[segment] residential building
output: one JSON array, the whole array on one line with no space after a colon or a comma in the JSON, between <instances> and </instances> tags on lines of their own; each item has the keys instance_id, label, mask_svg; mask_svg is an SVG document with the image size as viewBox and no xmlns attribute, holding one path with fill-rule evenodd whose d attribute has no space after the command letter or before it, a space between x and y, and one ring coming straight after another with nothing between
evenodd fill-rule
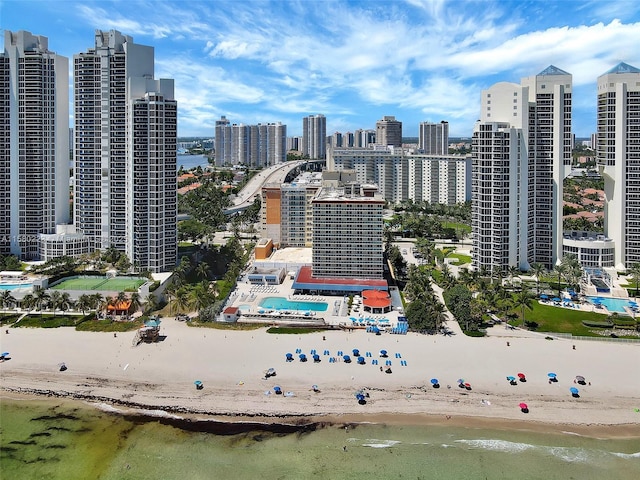
<instances>
[{"instance_id":1,"label":"residential building","mask_svg":"<svg viewBox=\"0 0 640 480\"><path fill-rule=\"evenodd\" d=\"M376 184L383 198L390 203L399 203L410 199L416 202L440 203L450 205L471 200L471 156L413 154L401 148L378 146L374 148L329 148L327 158L327 171L355 170L356 174L356 181L362 184Z\"/></svg>"},{"instance_id":2,"label":"residential building","mask_svg":"<svg viewBox=\"0 0 640 480\"><path fill-rule=\"evenodd\" d=\"M439 123L423 122L419 123L419 134L418 149L423 153L437 155L448 155L449 135L449 124L445 120Z\"/></svg>"},{"instance_id":3,"label":"residential building","mask_svg":"<svg viewBox=\"0 0 640 480\"><path fill-rule=\"evenodd\" d=\"M354 140L352 146L356 148L366 148L376 143L376 130L369 130L357 129L354 133Z\"/></svg>"},{"instance_id":4,"label":"residential building","mask_svg":"<svg viewBox=\"0 0 640 480\"><path fill-rule=\"evenodd\" d=\"M376 143L380 145L402 147L402 122L396 120L394 116L384 116L382 119L376 122Z\"/></svg>"},{"instance_id":5,"label":"residential building","mask_svg":"<svg viewBox=\"0 0 640 480\"><path fill-rule=\"evenodd\" d=\"M326 155L326 117L321 114L316 115L311 115L303 118L303 128L302 151L303 155L307 155L311 159L324 159Z\"/></svg>"},{"instance_id":6,"label":"residential building","mask_svg":"<svg viewBox=\"0 0 640 480\"><path fill-rule=\"evenodd\" d=\"M114 30L108 32L96 30L94 47L74 56L74 156L75 160L74 219L77 231L89 237L92 248L103 250L112 246L126 253L134 265L154 272L167 271L175 267L177 259L176 141L177 129L177 104L174 98L174 80L166 79L154 80L154 47L135 44L131 37Z\"/></svg>"},{"instance_id":7,"label":"residential building","mask_svg":"<svg viewBox=\"0 0 640 480\"><path fill-rule=\"evenodd\" d=\"M482 92L480 121L476 124L473 135L472 200L473 265L476 269L503 270L512 265L527 271L532 263L539 262L550 270L562 257L562 181L570 171L571 155L571 75L551 65L538 75L522 79L521 84L499 83Z\"/></svg>"},{"instance_id":8,"label":"residential building","mask_svg":"<svg viewBox=\"0 0 640 480\"><path fill-rule=\"evenodd\" d=\"M286 125L281 124L280 122L254 125L232 124L223 116L220 120L216 121L215 131L216 159L216 165L220 166L227 165L244 165L254 168L262 168L286 161Z\"/></svg>"},{"instance_id":9,"label":"residential building","mask_svg":"<svg viewBox=\"0 0 640 480\"><path fill-rule=\"evenodd\" d=\"M597 160L605 181L605 233L615 242L615 268L623 270L640 262L640 69L625 63L621 63L599 77L597 81Z\"/></svg>"},{"instance_id":10,"label":"residential building","mask_svg":"<svg viewBox=\"0 0 640 480\"><path fill-rule=\"evenodd\" d=\"M68 223L70 219L69 202L69 76L68 59L49 50L47 37L36 35L26 31L13 32L4 31L4 50L0 56L0 254L13 254L24 260L35 260L39 258L39 235L56 233L56 224Z\"/></svg>"}]
</instances>

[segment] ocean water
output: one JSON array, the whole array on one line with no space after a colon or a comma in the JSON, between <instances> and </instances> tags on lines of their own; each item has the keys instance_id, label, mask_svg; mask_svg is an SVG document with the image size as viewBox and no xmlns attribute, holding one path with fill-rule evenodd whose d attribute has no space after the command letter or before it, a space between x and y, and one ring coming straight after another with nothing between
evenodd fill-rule
<instances>
[{"instance_id":1,"label":"ocean water","mask_svg":"<svg viewBox=\"0 0 640 480\"><path fill-rule=\"evenodd\" d=\"M552 434L441 426L332 425L319 425L310 429L272 427L272 431L236 424L230 428L211 422L186 423L174 417L134 417L110 413L76 402L53 400L34 400L18 401L3 399L0 405L0 473L2 478L16 479L230 479L375 479L635 479L640 478L640 438L618 440L589 438L568 433Z\"/></svg>"}]
</instances>

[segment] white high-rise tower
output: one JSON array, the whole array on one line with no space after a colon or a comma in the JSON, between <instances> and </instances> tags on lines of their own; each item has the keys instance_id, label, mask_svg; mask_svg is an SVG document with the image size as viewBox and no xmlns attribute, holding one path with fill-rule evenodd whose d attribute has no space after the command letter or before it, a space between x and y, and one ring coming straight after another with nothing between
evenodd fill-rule
<instances>
[{"instance_id":1,"label":"white high-rise tower","mask_svg":"<svg viewBox=\"0 0 640 480\"><path fill-rule=\"evenodd\" d=\"M75 222L77 230L88 236L94 248L105 249L112 246L126 253L133 265L156 272L170 270L175 266L177 257L176 139L177 135L177 107L174 97L173 79L154 80L154 47L135 44L132 38L114 30L107 32L97 30L95 36L95 47L74 56L74 96Z\"/></svg>"},{"instance_id":2,"label":"white high-rise tower","mask_svg":"<svg viewBox=\"0 0 640 480\"><path fill-rule=\"evenodd\" d=\"M326 156L326 116L319 114L317 115L312 115L303 118L303 132L302 153L309 156L310 159L324 159Z\"/></svg>"},{"instance_id":3,"label":"white high-rise tower","mask_svg":"<svg viewBox=\"0 0 640 480\"><path fill-rule=\"evenodd\" d=\"M68 59L48 50L48 38L25 31L14 32L5 31L4 51L0 56L0 254L13 254L25 260L37 259L39 255L38 235L55 233L57 224L69 223L69 134Z\"/></svg>"},{"instance_id":4,"label":"white high-rise tower","mask_svg":"<svg viewBox=\"0 0 640 480\"><path fill-rule=\"evenodd\" d=\"M614 265L617 269L622 270L640 262L640 69L621 63L598 78L597 89L598 102L597 113L597 160L605 180L605 232L615 243Z\"/></svg>"}]
</instances>

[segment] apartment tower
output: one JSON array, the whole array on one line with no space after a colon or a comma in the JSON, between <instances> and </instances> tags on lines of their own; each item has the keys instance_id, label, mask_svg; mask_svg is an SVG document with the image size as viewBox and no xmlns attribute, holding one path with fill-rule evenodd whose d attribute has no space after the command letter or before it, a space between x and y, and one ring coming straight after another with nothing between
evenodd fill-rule
<instances>
[{"instance_id":1,"label":"apartment tower","mask_svg":"<svg viewBox=\"0 0 640 480\"><path fill-rule=\"evenodd\" d=\"M439 123L423 122L419 123L419 138L418 147L424 154L439 155L448 155L449 133L449 124L445 120Z\"/></svg>"},{"instance_id":2,"label":"apartment tower","mask_svg":"<svg viewBox=\"0 0 640 480\"><path fill-rule=\"evenodd\" d=\"M307 155L311 159L324 159L326 155L326 117L321 114L316 115L312 115L303 118L303 130L302 151L303 155Z\"/></svg>"},{"instance_id":3,"label":"apartment tower","mask_svg":"<svg viewBox=\"0 0 640 480\"><path fill-rule=\"evenodd\" d=\"M0 56L0 254L13 254L24 260L34 260L39 258L39 235L56 233L56 224L69 223L69 132L68 59L48 50L48 38L25 31L14 32L4 31L4 51Z\"/></svg>"},{"instance_id":4,"label":"apartment tower","mask_svg":"<svg viewBox=\"0 0 640 480\"><path fill-rule=\"evenodd\" d=\"M396 120L394 116L384 116L382 119L376 122L376 143L380 145L400 147L402 146L402 122Z\"/></svg>"},{"instance_id":5,"label":"apartment tower","mask_svg":"<svg viewBox=\"0 0 640 480\"><path fill-rule=\"evenodd\" d=\"M172 270L177 262L177 234L176 227L177 205L176 162L177 106L174 96L174 85L171 79L154 80L154 47L135 44L131 37L114 30L108 32L96 30L95 47L74 56L74 93L75 223L77 230L89 237L93 248L103 250L112 246L127 254L131 262L139 268L158 272Z\"/></svg>"},{"instance_id":6,"label":"apartment tower","mask_svg":"<svg viewBox=\"0 0 640 480\"><path fill-rule=\"evenodd\" d=\"M538 75L522 79L521 84L499 83L482 92L481 118L474 128L472 171L472 228L474 253L473 264L476 269L503 270L512 265L527 271L532 263L538 262L550 269L562 258L562 183L571 164L571 75L551 65Z\"/></svg>"},{"instance_id":7,"label":"apartment tower","mask_svg":"<svg viewBox=\"0 0 640 480\"><path fill-rule=\"evenodd\" d=\"M599 77L597 83L597 160L605 181L605 233L615 242L614 266L621 271L640 262L640 69L621 63Z\"/></svg>"}]
</instances>

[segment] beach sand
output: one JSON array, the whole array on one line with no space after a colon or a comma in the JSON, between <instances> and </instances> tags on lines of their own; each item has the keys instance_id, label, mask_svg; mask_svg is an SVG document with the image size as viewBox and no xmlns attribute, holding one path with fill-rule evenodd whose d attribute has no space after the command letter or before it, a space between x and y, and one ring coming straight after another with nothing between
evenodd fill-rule
<instances>
[{"instance_id":1,"label":"beach sand","mask_svg":"<svg viewBox=\"0 0 640 480\"><path fill-rule=\"evenodd\" d=\"M70 328L44 329L14 328L0 334L0 349L11 352L11 359L0 364L1 387L5 395L34 394L66 397L130 408L156 410L237 421L244 418L262 421L306 421L355 422L420 423L447 422L486 426L485 422L518 428L569 429L578 433L589 429L596 436L640 436L640 377L637 373L640 344L586 341L550 340L523 332L509 332L510 337L469 338L459 333L450 337L413 334L377 336L360 331L331 331L300 335L268 334L265 330L233 331L190 327L172 319L163 319L161 330L164 340L155 344L131 345L135 332L113 334L76 331ZM353 348L372 353L364 365L328 362L339 350L351 355ZM505 377L525 373L528 382L512 386ZM353 394L362 388L369 395L366 405L359 405ZM591 385L574 385L575 375L583 375ZM392 362L392 374L379 371L387 359ZM276 385L295 396L275 395L272 388ZM323 361L314 364L309 351L315 348ZM278 376L264 380L264 371L274 367ZM298 362L297 348L310 357L307 363ZM472 390L457 387L459 377L470 383ZM581 398L572 398L569 387L579 387ZM548 382L547 372L556 372L558 383ZM527 402L530 413L522 414L518 403ZM438 377L441 388L433 389L429 379ZM294 353L295 362L286 363L284 353ZM202 380L204 388L197 391L193 381ZM381 349L388 350L389 359L378 356ZM69 370L60 373L59 363L65 362ZM314 384L321 392L311 391ZM376 358L379 366L370 364Z\"/></svg>"}]
</instances>

